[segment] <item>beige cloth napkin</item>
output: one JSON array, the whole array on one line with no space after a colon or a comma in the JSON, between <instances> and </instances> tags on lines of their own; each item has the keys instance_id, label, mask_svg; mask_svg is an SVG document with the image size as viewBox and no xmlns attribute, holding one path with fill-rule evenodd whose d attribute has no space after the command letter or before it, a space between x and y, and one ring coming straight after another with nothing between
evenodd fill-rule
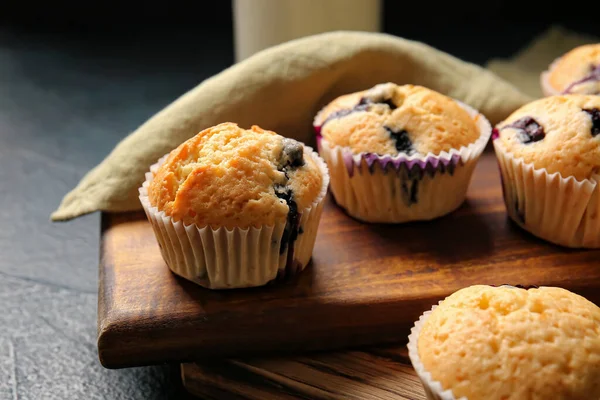
<instances>
[{"instance_id":1,"label":"beige cloth napkin","mask_svg":"<svg viewBox=\"0 0 600 400\"><path fill-rule=\"evenodd\" d=\"M203 129L224 121L236 122L245 128L255 124L314 146L313 117L320 108L338 95L367 88L381 82L410 83L426 86L467 103L479 110L495 123L532 98L488 70L461 60L423 44L384 34L353 32L333 32L296 40L265 50L203 82L162 110L127 137L64 198L59 208L51 216L53 220L65 220L96 211L127 211L141 209L137 191L144 178L144 174L157 159ZM507 72L506 63L495 62L496 71L503 73Z\"/></svg>"},{"instance_id":2,"label":"beige cloth napkin","mask_svg":"<svg viewBox=\"0 0 600 400\"><path fill-rule=\"evenodd\" d=\"M537 98L542 97L542 91L540 85L540 74L559 56L580 45L600 42L598 38L569 31L559 26L554 26L535 39L527 46L512 58L507 60L497 59L493 59L489 61L486 67L497 75L512 83L527 95Z\"/></svg>"}]
</instances>

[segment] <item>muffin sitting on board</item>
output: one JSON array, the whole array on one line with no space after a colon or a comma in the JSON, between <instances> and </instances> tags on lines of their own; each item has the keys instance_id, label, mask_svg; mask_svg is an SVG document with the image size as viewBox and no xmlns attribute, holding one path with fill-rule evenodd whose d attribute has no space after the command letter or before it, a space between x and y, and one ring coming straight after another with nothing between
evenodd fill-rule
<instances>
[{"instance_id":1,"label":"muffin sitting on board","mask_svg":"<svg viewBox=\"0 0 600 400\"><path fill-rule=\"evenodd\" d=\"M152 166L140 191L140 200L152 225L165 262L174 273L208 288L217 289L261 286L275 279L278 274L294 274L304 269L311 257L329 179L326 165L314 151L301 143L255 126L248 130L242 129L233 123L224 123L205 130L182 144Z\"/></svg>"},{"instance_id":2,"label":"muffin sitting on board","mask_svg":"<svg viewBox=\"0 0 600 400\"><path fill-rule=\"evenodd\" d=\"M582 95L550 96L530 103L516 111L496 127L494 134L494 146L499 162L507 211L512 220L528 231L541 238L562 246L596 248L600 246L600 96Z\"/></svg>"},{"instance_id":3,"label":"muffin sitting on board","mask_svg":"<svg viewBox=\"0 0 600 400\"><path fill-rule=\"evenodd\" d=\"M459 290L422 315L412 330L408 346L410 359L425 387L428 400L588 400L600 398L600 308L580 296L561 288L545 287L528 289L506 286L497 287L478 285Z\"/></svg>"},{"instance_id":4,"label":"muffin sitting on board","mask_svg":"<svg viewBox=\"0 0 600 400\"><path fill-rule=\"evenodd\" d=\"M419 220L430 220L447 214L459 207L464 200L474 167L491 135L491 128L486 118L471 108L439 93L420 86L384 83L367 90L342 96L334 100L320 111L313 122L317 133L319 152L328 164L331 176L331 191L337 203L350 215L365 222L396 223Z\"/></svg>"},{"instance_id":5,"label":"muffin sitting on board","mask_svg":"<svg viewBox=\"0 0 600 400\"><path fill-rule=\"evenodd\" d=\"M591 44L577 47L555 60L548 69L541 74L541 84L543 92L547 96L563 94L593 94L600 95L600 44Z\"/></svg>"}]
</instances>

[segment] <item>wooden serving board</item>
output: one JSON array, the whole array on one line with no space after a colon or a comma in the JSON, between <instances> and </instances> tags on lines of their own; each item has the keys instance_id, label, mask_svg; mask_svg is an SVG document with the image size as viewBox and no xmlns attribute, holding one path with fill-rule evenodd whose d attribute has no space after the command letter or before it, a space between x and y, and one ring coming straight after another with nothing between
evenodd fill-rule
<instances>
[{"instance_id":1,"label":"wooden serving board","mask_svg":"<svg viewBox=\"0 0 600 400\"><path fill-rule=\"evenodd\" d=\"M281 400L303 399L324 400L341 399L368 400L425 400L426 396L421 383L410 362L405 345L385 348L372 348L360 350L323 353L292 357L282 357L267 359L227 360L183 364L181 368L183 383L189 392L204 399L239 399L262 400L276 399Z\"/></svg>"},{"instance_id":2,"label":"wooden serving board","mask_svg":"<svg viewBox=\"0 0 600 400\"><path fill-rule=\"evenodd\" d=\"M223 291L209 291L175 276L166 268L150 226L143 213L103 214L100 272L99 321L98 349L101 362L105 367L114 368L169 362L199 361L212 357L243 357L283 354L405 341L411 326L421 313L446 296L463 287L474 284L511 284L560 286L584 295L598 303L600 299L600 251L569 250L546 243L521 230L507 218L502 200L498 169L494 155L486 153L476 169L466 203L452 214L434 221L396 225L363 224L349 217L330 200L325 205L311 264L297 279L260 288Z\"/></svg>"}]
</instances>

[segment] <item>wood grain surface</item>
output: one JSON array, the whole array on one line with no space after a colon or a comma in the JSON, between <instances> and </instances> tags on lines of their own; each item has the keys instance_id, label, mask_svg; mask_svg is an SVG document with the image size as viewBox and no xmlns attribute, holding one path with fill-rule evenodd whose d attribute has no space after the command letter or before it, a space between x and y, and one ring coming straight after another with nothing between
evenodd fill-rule
<instances>
[{"instance_id":1,"label":"wood grain surface","mask_svg":"<svg viewBox=\"0 0 600 400\"><path fill-rule=\"evenodd\" d=\"M184 385L189 392L204 399L240 399L259 400L280 399L284 400L301 399L330 400L334 399L379 400L422 400L426 399L422 384L412 368L405 345L385 348L371 348L366 350L344 351L283 358L212 361L200 364L192 363L182 364L181 371Z\"/></svg>"},{"instance_id":2,"label":"wood grain surface","mask_svg":"<svg viewBox=\"0 0 600 400\"><path fill-rule=\"evenodd\" d=\"M166 267L149 224L142 213L103 214L101 247L98 351L104 367L115 368L178 361L198 361L212 356L240 358L250 356L299 352L405 341L411 326L421 313L452 292L472 284L513 284L561 286L586 296L597 303L600 298L600 251L568 250L544 242L521 230L507 218L502 198L497 165L493 154L487 153L481 160L475 172L466 203L454 213L434 221L396 225L376 225L360 223L347 216L331 200L326 204L311 264L297 279L254 289L222 291L209 291L175 276Z\"/></svg>"}]
</instances>

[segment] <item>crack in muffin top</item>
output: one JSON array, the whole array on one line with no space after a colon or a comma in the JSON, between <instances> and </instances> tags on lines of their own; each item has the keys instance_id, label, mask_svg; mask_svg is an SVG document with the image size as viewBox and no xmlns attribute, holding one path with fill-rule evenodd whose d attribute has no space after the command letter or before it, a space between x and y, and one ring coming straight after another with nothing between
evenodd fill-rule
<instances>
[{"instance_id":1,"label":"crack in muffin top","mask_svg":"<svg viewBox=\"0 0 600 400\"><path fill-rule=\"evenodd\" d=\"M497 139L507 152L529 164L533 164L536 169L544 168L551 174L557 172L565 178L572 176L579 180L587 179L600 172L600 137L597 133L600 128L599 112L600 108L600 96L586 95L563 95L548 97L533 101L517 110L497 126Z\"/></svg>"},{"instance_id":2,"label":"crack in muffin top","mask_svg":"<svg viewBox=\"0 0 600 400\"><path fill-rule=\"evenodd\" d=\"M382 83L370 89L341 96L334 100L322 109L315 118L314 125L323 137L331 144L350 148L353 153L371 153L394 156L401 153L409 155L431 153L435 155L471 144L479 138L480 134L476 124L467 111L451 98L424 87L416 85L397 85L393 83Z\"/></svg>"},{"instance_id":3,"label":"crack in muffin top","mask_svg":"<svg viewBox=\"0 0 600 400\"><path fill-rule=\"evenodd\" d=\"M180 145L170 153L149 184L148 193L150 203L169 216L188 225L194 223L199 226L237 228L260 227L285 221L290 210L288 203L275 192L283 187L290 191L299 211L309 207L322 190L322 173L311 157L306 155L303 144L256 126L246 130L233 123L223 123L204 130Z\"/></svg>"},{"instance_id":4,"label":"crack in muffin top","mask_svg":"<svg viewBox=\"0 0 600 400\"><path fill-rule=\"evenodd\" d=\"M548 75L548 82L556 91L561 93L586 94L600 94L600 44L590 44L577 47L568 52L562 56L552 65Z\"/></svg>"},{"instance_id":5,"label":"crack in muffin top","mask_svg":"<svg viewBox=\"0 0 600 400\"><path fill-rule=\"evenodd\" d=\"M422 326L417 345L421 362L434 380L439 381L444 389L452 389L455 398L464 396L469 399L541 400L600 399L600 308L586 299L562 288L546 287L525 289L476 285L459 290L444 300L429 316Z\"/></svg>"}]
</instances>

